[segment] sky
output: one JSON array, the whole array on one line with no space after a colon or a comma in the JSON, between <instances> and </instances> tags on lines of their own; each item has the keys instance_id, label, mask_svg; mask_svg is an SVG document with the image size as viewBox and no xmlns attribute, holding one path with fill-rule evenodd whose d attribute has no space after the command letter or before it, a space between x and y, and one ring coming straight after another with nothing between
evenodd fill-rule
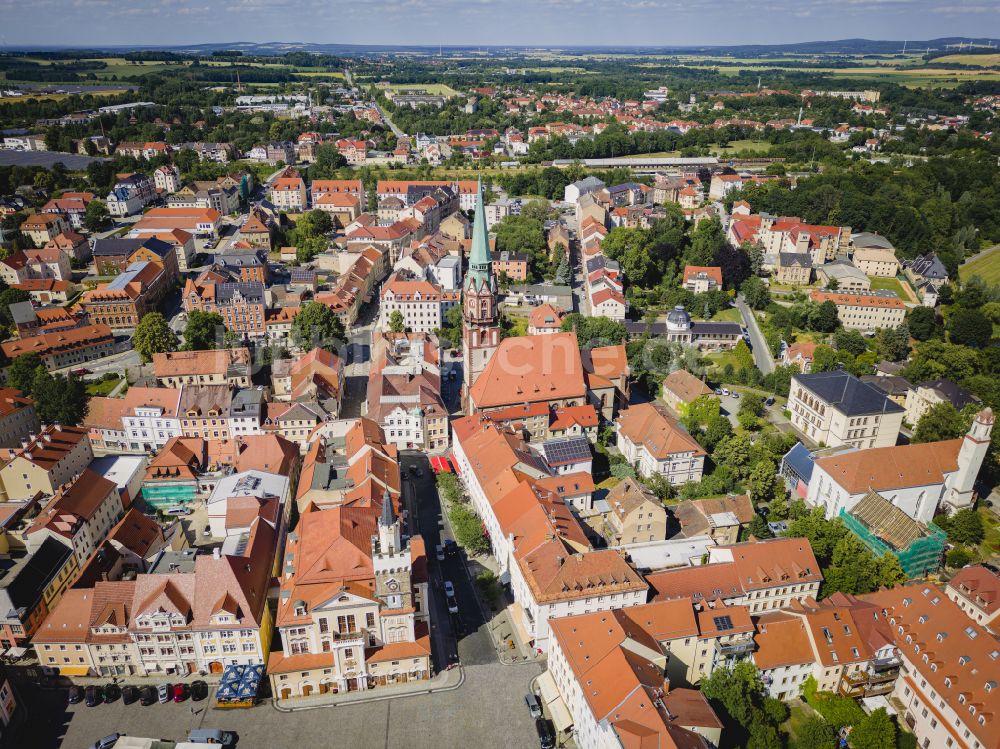
<instances>
[{"instance_id":1,"label":"sky","mask_svg":"<svg viewBox=\"0 0 1000 749\"><path fill-rule=\"evenodd\" d=\"M947 36L1000 37L1000 0L671 0L375 0L139 0L0 0L0 46L39 45L173 45L232 42L305 42L350 44L485 45L647 45L770 44L850 38L885 39L928 39Z\"/></svg>"}]
</instances>

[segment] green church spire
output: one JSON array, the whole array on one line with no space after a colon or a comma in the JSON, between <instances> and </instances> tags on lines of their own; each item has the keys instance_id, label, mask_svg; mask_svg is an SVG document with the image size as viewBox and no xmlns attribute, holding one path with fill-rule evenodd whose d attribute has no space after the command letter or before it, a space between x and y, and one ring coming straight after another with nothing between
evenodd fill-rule
<instances>
[{"instance_id":1,"label":"green church spire","mask_svg":"<svg viewBox=\"0 0 1000 749\"><path fill-rule=\"evenodd\" d=\"M481 180L478 181L477 188L477 196L474 214L474 223L468 274L466 280L466 288L481 289L485 283L492 291L495 287L489 244L489 239L486 221Z\"/></svg>"}]
</instances>

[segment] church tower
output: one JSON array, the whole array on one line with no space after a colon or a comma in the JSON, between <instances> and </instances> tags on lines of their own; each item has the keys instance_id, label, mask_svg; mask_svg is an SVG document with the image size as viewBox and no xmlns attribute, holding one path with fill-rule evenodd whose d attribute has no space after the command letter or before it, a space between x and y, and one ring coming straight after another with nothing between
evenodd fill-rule
<instances>
[{"instance_id":1,"label":"church tower","mask_svg":"<svg viewBox=\"0 0 1000 749\"><path fill-rule=\"evenodd\" d=\"M481 182L477 192L469 267L463 285L463 388L467 412L471 410L470 391L472 385L498 347L500 340L500 330L497 324L497 288L492 266Z\"/></svg>"},{"instance_id":2,"label":"church tower","mask_svg":"<svg viewBox=\"0 0 1000 749\"><path fill-rule=\"evenodd\" d=\"M978 413L963 440L958 455L956 472L952 475L949 490L945 500L950 512L973 506L974 484L989 448L995 416L988 406Z\"/></svg>"}]
</instances>

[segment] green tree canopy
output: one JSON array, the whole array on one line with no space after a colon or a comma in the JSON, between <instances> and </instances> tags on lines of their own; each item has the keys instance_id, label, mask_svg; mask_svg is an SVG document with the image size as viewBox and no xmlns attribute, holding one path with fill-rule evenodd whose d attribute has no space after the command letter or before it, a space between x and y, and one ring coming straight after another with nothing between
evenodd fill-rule
<instances>
[{"instance_id":1,"label":"green tree canopy","mask_svg":"<svg viewBox=\"0 0 1000 749\"><path fill-rule=\"evenodd\" d=\"M159 312L150 312L143 316L136 327L133 336L133 347L139 354L143 364L152 361L153 354L175 351L178 345L178 340L164 316Z\"/></svg>"},{"instance_id":2,"label":"green tree canopy","mask_svg":"<svg viewBox=\"0 0 1000 749\"><path fill-rule=\"evenodd\" d=\"M183 350L208 350L218 348L225 332L224 320L220 314L212 312L204 312L197 310L189 312L183 336L184 340Z\"/></svg>"},{"instance_id":3,"label":"green tree canopy","mask_svg":"<svg viewBox=\"0 0 1000 749\"><path fill-rule=\"evenodd\" d=\"M319 347L334 352L346 339L345 331L340 320L330 308L317 302L307 302L300 310L293 319L292 324L291 337L295 345L306 351Z\"/></svg>"}]
</instances>

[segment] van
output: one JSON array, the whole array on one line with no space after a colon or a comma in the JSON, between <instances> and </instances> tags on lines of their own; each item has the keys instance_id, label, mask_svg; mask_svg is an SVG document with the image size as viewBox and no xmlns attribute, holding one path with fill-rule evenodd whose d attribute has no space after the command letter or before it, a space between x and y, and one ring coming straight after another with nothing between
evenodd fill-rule
<instances>
[{"instance_id":1,"label":"van","mask_svg":"<svg viewBox=\"0 0 1000 749\"><path fill-rule=\"evenodd\" d=\"M214 744L226 746L230 746L234 744L236 739L236 734L231 731L225 731L218 729L193 729L189 734L188 740L193 743L208 744Z\"/></svg>"},{"instance_id":2,"label":"van","mask_svg":"<svg viewBox=\"0 0 1000 749\"><path fill-rule=\"evenodd\" d=\"M525 695L525 699L531 718L537 719L542 717L542 710L537 698L532 692Z\"/></svg>"},{"instance_id":3,"label":"van","mask_svg":"<svg viewBox=\"0 0 1000 749\"><path fill-rule=\"evenodd\" d=\"M167 508L164 512L168 515L187 515L191 514L191 510L185 506L174 506Z\"/></svg>"}]
</instances>

